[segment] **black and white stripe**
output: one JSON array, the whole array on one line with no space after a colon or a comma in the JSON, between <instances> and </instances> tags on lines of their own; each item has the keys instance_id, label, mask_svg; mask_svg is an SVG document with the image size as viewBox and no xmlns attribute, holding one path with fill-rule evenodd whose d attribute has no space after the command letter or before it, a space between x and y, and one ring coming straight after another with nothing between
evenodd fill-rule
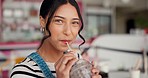
<instances>
[{"instance_id":1,"label":"black and white stripe","mask_svg":"<svg viewBox=\"0 0 148 78\"><path fill-rule=\"evenodd\" d=\"M34 61L29 58L27 58L22 62L20 63L15 65L12 70L10 78L45 78L42 72L38 66ZM48 66L54 76L56 77L56 71L55 73L54 63L47 63Z\"/></svg>"}]
</instances>

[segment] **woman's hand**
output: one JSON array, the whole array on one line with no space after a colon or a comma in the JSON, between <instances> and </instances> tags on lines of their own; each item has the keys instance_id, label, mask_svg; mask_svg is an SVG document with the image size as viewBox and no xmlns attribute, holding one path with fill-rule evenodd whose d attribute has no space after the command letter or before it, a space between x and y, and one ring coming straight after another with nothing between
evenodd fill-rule
<instances>
[{"instance_id":1,"label":"woman's hand","mask_svg":"<svg viewBox=\"0 0 148 78\"><path fill-rule=\"evenodd\" d=\"M55 63L55 67L57 78L69 78L69 73L72 66L77 60L76 57L73 52L67 52L69 53L63 54L63 56Z\"/></svg>"},{"instance_id":2,"label":"woman's hand","mask_svg":"<svg viewBox=\"0 0 148 78\"><path fill-rule=\"evenodd\" d=\"M102 78L100 74L99 76L99 71L96 67L94 62L92 62L92 71L91 69L92 74L92 78Z\"/></svg>"}]
</instances>

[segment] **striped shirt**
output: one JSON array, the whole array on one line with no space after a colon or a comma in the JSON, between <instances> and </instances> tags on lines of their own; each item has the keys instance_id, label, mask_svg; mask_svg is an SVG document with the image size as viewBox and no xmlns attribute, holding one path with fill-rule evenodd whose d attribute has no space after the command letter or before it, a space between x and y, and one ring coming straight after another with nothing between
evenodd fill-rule
<instances>
[{"instance_id":1,"label":"striped shirt","mask_svg":"<svg viewBox=\"0 0 148 78\"><path fill-rule=\"evenodd\" d=\"M11 73L11 74L10 78L45 78L45 77L42 72L38 65L31 59L30 58L26 58L23 62L20 63L15 65L12 70ZM54 63L52 63L46 62L46 63L48 66L53 75L56 77L55 66L54 68Z\"/></svg>"}]
</instances>

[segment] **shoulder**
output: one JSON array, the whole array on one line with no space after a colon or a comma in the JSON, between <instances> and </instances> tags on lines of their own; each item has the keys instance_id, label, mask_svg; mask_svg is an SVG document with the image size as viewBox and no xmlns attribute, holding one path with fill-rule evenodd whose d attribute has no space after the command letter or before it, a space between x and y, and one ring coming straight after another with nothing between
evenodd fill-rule
<instances>
[{"instance_id":1,"label":"shoulder","mask_svg":"<svg viewBox=\"0 0 148 78\"><path fill-rule=\"evenodd\" d=\"M32 60L30 58L26 58L23 62L20 63L15 65L12 70L11 73L11 74L10 78L20 78L21 77L26 78L30 77L28 78L44 78L42 72L39 68L37 64Z\"/></svg>"}]
</instances>

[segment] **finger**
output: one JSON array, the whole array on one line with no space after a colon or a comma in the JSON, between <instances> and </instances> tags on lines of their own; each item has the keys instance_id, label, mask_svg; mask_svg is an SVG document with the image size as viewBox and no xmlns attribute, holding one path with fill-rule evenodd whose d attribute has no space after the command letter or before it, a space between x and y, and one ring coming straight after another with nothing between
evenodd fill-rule
<instances>
[{"instance_id":1,"label":"finger","mask_svg":"<svg viewBox=\"0 0 148 78\"><path fill-rule=\"evenodd\" d=\"M76 57L71 53L67 53L69 54L64 54L60 60L59 58L59 60L56 64L56 68L58 69L62 67L62 69L64 69L66 64L68 63L68 61Z\"/></svg>"},{"instance_id":2,"label":"finger","mask_svg":"<svg viewBox=\"0 0 148 78\"><path fill-rule=\"evenodd\" d=\"M70 56L74 56L70 54L73 54L71 53L66 53L68 54L63 54L62 57L54 64L56 65L62 61L63 59L63 57Z\"/></svg>"},{"instance_id":3,"label":"finger","mask_svg":"<svg viewBox=\"0 0 148 78\"><path fill-rule=\"evenodd\" d=\"M75 62L79 60L75 58L71 60L70 60L67 65L65 70L68 71L70 71L71 67L75 64Z\"/></svg>"},{"instance_id":4,"label":"finger","mask_svg":"<svg viewBox=\"0 0 148 78\"><path fill-rule=\"evenodd\" d=\"M102 78L102 76L100 75L92 75L92 78Z\"/></svg>"},{"instance_id":5,"label":"finger","mask_svg":"<svg viewBox=\"0 0 148 78\"><path fill-rule=\"evenodd\" d=\"M75 57L70 56L66 56L62 58L61 58L59 62L57 63L56 68L59 69L61 68L64 69L69 60L73 59Z\"/></svg>"},{"instance_id":6,"label":"finger","mask_svg":"<svg viewBox=\"0 0 148 78\"><path fill-rule=\"evenodd\" d=\"M96 68L96 62L94 61L90 62L92 63L92 67L95 68Z\"/></svg>"},{"instance_id":7,"label":"finger","mask_svg":"<svg viewBox=\"0 0 148 78\"><path fill-rule=\"evenodd\" d=\"M59 66L58 70L61 71L65 70L66 72L65 68L66 70L68 62L72 60L73 59L75 58L72 57L66 57L66 59L62 61L59 65Z\"/></svg>"},{"instance_id":8,"label":"finger","mask_svg":"<svg viewBox=\"0 0 148 78\"><path fill-rule=\"evenodd\" d=\"M65 57L69 57L67 56L71 57L75 57L73 52L68 52L67 54L63 54L62 58L61 59L62 61Z\"/></svg>"},{"instance_id":9,"label":"finger","mask_svg":"<svg viewBox=\"0 0 148 78\"><path fill-rule=\"evenodd\" d=\"M59 61L62 61L60 59L63 57L59 57L61 58L53 65L58 66Z\"/></svg>"},{"instance_id":10,"label":"finger","mask_svg":"<svg viewBox=\"0 0 148 78\"><path fill-rule=\"evenodd\" d=\"M91 68L93 69L91 71L93 75L99 75L99 70L95 68Z\"/></svg>"}]
</instances>

